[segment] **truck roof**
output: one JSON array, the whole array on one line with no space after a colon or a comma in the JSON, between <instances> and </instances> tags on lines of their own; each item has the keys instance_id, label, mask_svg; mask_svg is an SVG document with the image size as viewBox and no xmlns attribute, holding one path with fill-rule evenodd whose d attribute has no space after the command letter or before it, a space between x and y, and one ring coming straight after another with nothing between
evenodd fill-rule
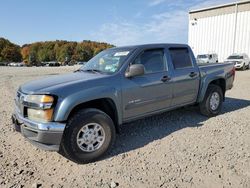
<instances>
[{"instance_id":1,"label":"truck roof","mask_svg":"<svg viewBox=\"0 0 250 188\"><path fill-rule=\"evenodd\" d=\"M117 49L122 48L120 49L129 48L133 49L138 48L154 48L169 47L190 47L186 44L182 44L172 43L154 43L152 44L148 44L134 45L126 46L122 46L111 48L112 49Z\"/></svg>"}]
</instances>

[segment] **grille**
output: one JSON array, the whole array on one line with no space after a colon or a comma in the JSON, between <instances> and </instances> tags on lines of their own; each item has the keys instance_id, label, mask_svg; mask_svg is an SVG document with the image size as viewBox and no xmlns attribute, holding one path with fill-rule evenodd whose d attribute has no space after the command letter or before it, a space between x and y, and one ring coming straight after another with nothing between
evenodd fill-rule
<instances>
[{"instance_id":1,"label":"grille","mask_svg":"<svg viewBox=\"0 0 250 188\"><path fill-rule=\"evenodd\" d=\"M24 116L24 104L23 106L24 100L26 95L18 91L16 95L15 102L17 111L20 115Z\"/></svg>"}]
</instances>

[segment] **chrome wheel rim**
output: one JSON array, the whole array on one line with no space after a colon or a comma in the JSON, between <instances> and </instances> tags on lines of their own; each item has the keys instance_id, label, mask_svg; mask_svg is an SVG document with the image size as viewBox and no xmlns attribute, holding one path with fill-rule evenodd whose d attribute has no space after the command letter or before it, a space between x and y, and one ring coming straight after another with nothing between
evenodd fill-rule
<instances>
[{"instance_id":1,"label":"chrome wheel rim","mask_svg":"<svg viewBox=\"0 0 250 188\"><path fill-rule=\"evenodd\" d=\"M213 92L210 98L210 107L212 110L216 110L219 106L220 102L220 97L218 93L217 92Z\"/></svg>"},{"instance_id":2,"label":"chrome wheel rim","mask_svg":"<svg viewBox=\"0 0 250 188\"><path fill-rule=\"evenodd\" d=\"M99 149L103 144L105 140L105 133L103 128L100 124L96 123L90 123L85 125L78 131L77 138L77 144L80 149L85 152L93 152Z\"/></svg>"}]
</instances>

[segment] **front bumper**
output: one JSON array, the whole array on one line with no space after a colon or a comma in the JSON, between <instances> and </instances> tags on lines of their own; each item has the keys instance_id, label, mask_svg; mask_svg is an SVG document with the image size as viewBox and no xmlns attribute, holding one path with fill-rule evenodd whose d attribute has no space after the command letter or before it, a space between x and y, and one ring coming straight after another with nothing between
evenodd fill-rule
<instances>
[{"instance_id":1,"label":"front bumper","mask_svg":"<svg viewBox=\"0 0 250 188\"><path fill-rule=\"evenodd\" d=\"M237 62L239 61L235 62L234 63L234 67L237 69L241 69L243 67L244 63L242 62Z\"/></svg>"},{"instance_id":2,"label":"front bumper","mask_svg":"<svg viewBox=\"0 0 250 188\"><path fill-rule=\"evenodd\" d=\"M243 64L236 64L234 65L236 69L241 69L243 66Z\"/></svg>"},{"instance_id":3,"label":"front bumper","mask_svg":"<svg viewBox=\"0 0 250 188\"><path fill-rule=\"evenodd\" d=\"M16 112L12 115L12 120L14 127L15 130L19 132L33 144L40 148L44 149L45 150L55 151L59 151L59 149L64 129L66 125L65 123L52 122L44 123L37 122L29 120L30 119L25 118Z\"/></svg>"}]
</instances>

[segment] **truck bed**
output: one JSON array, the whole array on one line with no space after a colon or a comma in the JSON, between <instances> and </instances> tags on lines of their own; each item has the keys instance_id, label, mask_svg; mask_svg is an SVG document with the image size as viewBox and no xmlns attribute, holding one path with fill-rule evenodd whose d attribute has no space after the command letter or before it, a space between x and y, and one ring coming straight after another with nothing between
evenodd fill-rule
<instances>
[{"instance_id":1,"label":"truck bed","mask_svg":"<svg viewBox=\"0 0 250 188\"><path fill-rule=\"evenodd\" d=\"M211 73L219 71L223 71L223 69L226 73L227 72L231 71L233 63L200 63L196 64L199 66L201 72L202 71L207 71L207 73ZM224 69L221 68L224 67Z\"/></svg>"},{"instance_id":2,"label":"truck bed","mask_svg":"<svg viewBox=\"0 0 250 188\"><path fill-rule=\"evenodd\" d=\"M234 67L233 63L209 63L211 64L199 63L201 64L196 64L199 66L201 78L201 86L202 88L205 83L209 83L209 80L214 77L216 76L218 77L225 78L226 84L226 90L231 89L233 85L234 76Z\"/></svg>"}]
</instances>

